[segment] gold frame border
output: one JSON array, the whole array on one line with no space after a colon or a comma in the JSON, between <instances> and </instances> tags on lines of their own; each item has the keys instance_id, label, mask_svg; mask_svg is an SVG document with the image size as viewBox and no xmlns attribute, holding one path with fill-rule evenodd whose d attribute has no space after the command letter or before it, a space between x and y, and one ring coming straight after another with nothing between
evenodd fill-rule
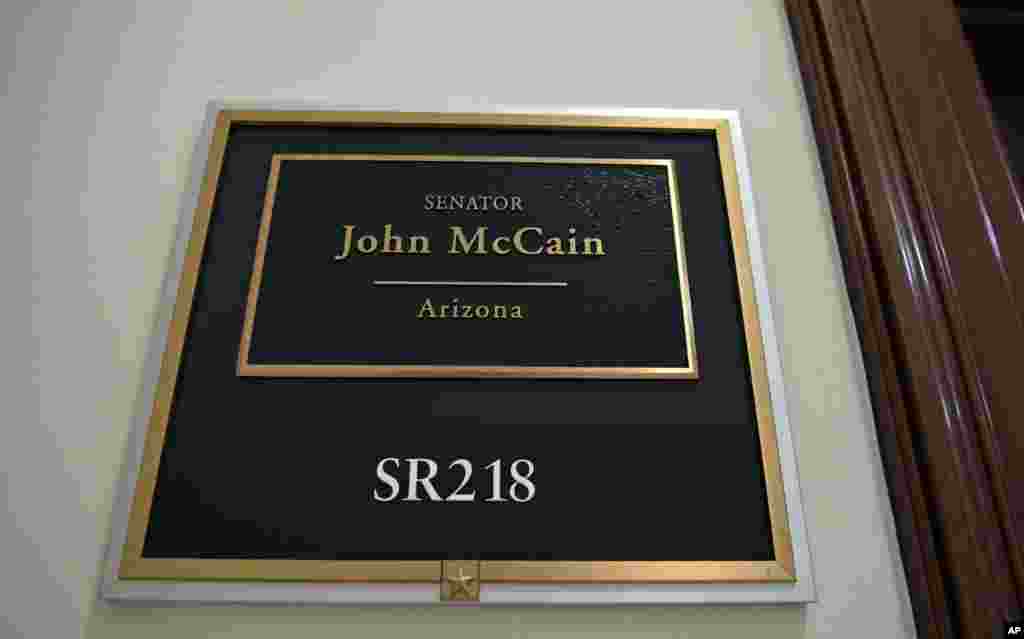
<instances>
[{"instance_id":1,"label":"gold frame border","mask_svg":"<svg viewBox=\"0 0 1024 639\"><path fill-rule=\"evenodd\" d=\"M684 232L674 160L664 159L628 159L412 154L274 154L268 177L255 257L251 276L238 357L237 372L238 376L275 377L317 377L340 378L352 377L541 378L588 378L699 379L695 342L693 313L685 251ZM282 161L399 161L543 164L609 166L658 166L665 167L669 184L670 213L673 225L676 269L678 274L683 325L685 330L683 349L689 365L685 367L615 366L474 365L398 364L249 364L249 356L263 274L265 257L271 227L281 165Z\"/></svg>"},{"instance_id":2,"label":"gold frame border","mask_svg":"<svg viewBox=\"0 0 1024 639\"><path fill-rule=\"evenodd\" d=\"M712 131L716 137L743 314L773 540L775 560L763 562L557 562L481 562L482 582L614 583L675 582L795 582L794 560L765 357L729 124L727 119L661 118L549 114L510 114L222 110L217 116L203 182L187 248L137 478L117 575L119 579L286 581L437 582L442 576L441 562L262 560L176 559L142 558L142 553L166 430L201 260L230 129L233 124L300 124L364 127L462 127L518 129L585 129L662 131Z\"/></svg>"}]
</instances>

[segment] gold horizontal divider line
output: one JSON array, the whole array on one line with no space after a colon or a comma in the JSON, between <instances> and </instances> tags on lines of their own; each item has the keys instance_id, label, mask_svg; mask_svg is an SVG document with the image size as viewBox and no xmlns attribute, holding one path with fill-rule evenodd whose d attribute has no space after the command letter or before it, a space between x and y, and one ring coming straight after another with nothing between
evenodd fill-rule
<instances>
[{"instance_id":1,"label":"gold horizontal divider line","mask_svg":"<svg viewBox=\"0 0 1024 639\"><path fill-rule=\"evenodd\" d=\"M671 167L673 161L669 159L633 158L590 158L539 156L500 156L421 154L367 154L357 153L331 154L324 154L275 154L274 158L282 160L307 161L383 161L489 163L550 164L606 165L625 166L654 166Z\"/></svg>"},{"instance_id":2,"label":"gold horizontal divider line","mask_svg":"<svg viewBox=\"0 0 1024 639\"><path fill-rule=\"evenodd\" d=\"M379 378L384 377L407 378L411 377L452 378L524 378L553 379L576 378L611 379L631 378L640 379L698 379L698 372L688 368L642 367L631 368L627 367L487 366L435 365L361 365L357 364L335 365L256 365L245 363L238 366L238 374L242 376L263 377L368 377Z\"/></svg>"},{"instance_id":3,"label":"gold horizontal divider line","mask_svg":"<svg viewBox=\"0 0 1024 639\"><path fill-rule=\"evenodd\" d=\"M441 576L441 561L338 561L275 559L188 559L166 558L137 558L121 562L119 574L120 579L153 580L252 581L372 582L414 582L437 583Z\"/></svg>"},{"instance_id":4,"label":"gold horizontal divider line","mask_svg":"<svg viewBox=\"0 0 1024 639\"><path fill-rule=\"evenodd\" d=\"M189 559L143 558L122 562L119 578L137 580L235 581L270 581L436 583L441 579L441 561L336 561L273 559ZM790 582L794 578L778 561L723 562L703 561L674 562L670 561L600 561L480 561L480 581L486 583L644 583Z\"/></svg>"},{"instance_id":5,"label":"gold horizontal divider line","mask_svg":"<svg viewBox=\"0 0 1024 639\"><path fill-rule=\"evenodd\" d=\"M488 128L493 127L516 129L623 129L643 131L715 131L722 120L711 118L691 118L581 115L577 114L509 113L458 113L371 111L328 111L306 110L285 111L239 110L230 109L223 112L232 124L279 125L326 125L356 127Z\"/></svg>"},{"instance_id":6,"label":"gold horizontal divider line","mask_svg":"<svg viewBox=\"0 0 1024 639\"><path fill-rule=\"evenodd\" d=\"M480 565L480 578L483 583L702 583L728 582L793 582L795 577L777 561L596 561L482 561Z\"/></svg>"}]
</instances>

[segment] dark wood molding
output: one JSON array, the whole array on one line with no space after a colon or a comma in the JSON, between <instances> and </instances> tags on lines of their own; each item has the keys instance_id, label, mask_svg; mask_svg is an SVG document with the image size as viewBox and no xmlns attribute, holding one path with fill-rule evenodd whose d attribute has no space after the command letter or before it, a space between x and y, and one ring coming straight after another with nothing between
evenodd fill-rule
<instances>
[{"instance_id":1,"label":"dark wood molding","mask_svg":"<svg viewBox=\"0 0 1024 639\"><path fill-rule=\"evenodd\" d=\"M1024 362L1024 210L954 6L947 0L786 0L827 184L849 292L860 335L885 469L918 630L921 637L989 639L1007 618L1020 615L1024 605L1024 390L1020 368Z\"/></svg>"}]
</instances>

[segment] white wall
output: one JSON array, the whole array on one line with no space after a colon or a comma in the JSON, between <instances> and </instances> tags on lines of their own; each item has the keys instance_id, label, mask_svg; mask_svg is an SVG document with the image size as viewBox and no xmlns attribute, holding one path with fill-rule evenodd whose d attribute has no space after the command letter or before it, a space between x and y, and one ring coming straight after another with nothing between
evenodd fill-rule
<instances>
[{"instance_id":1,"label":"white wall","mask_svg":"<svg viewBox=\"0 0 1024 639\"><path fill-rule=\"evenodd\" d=\"M901 637L914 635L866 389L808 118L780 0L718 0L712 3L482 2L147 1L41 2L36 10L14 1L0 5L0 67L6 77L0 111L0 270L4 330L0 332L0 457L5 511L0 522L0 637L307 637L420 635L441 637L561 634L708 637ZM717 607L598 609L180 608L111 607L97 599L98 579L110 531L114 487L122 471L129 430L150 407L142 372L154 370L153 329L166 310L157 304L189 180L193 150L207 101L212 98L263 99L468 110L488 104L620 107L739 108L743 113L781 344L820 600L809 607Z\"/></svg>"}]
</instances>

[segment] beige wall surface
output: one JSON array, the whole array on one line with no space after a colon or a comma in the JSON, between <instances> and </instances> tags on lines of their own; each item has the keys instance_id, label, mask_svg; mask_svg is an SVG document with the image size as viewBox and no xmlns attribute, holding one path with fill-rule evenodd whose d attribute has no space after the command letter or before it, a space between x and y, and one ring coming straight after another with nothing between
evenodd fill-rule
<instances>
[{"instance_id":1,"label":"beige wall surface","mask_svg":"<svg viewBox=\"0 0 1024 639\"><path fill-rule=\"evenodd\" d=\"M781 0L652 3L546 2L255 1L91 2L26 0L0 3L0 67L6 79L0 105L0 225L4 330L0 332L2 514L0 518L0 638L105 638L415 636L429 637L594 635L708 637L910 637L913 629L864 379L823 186ZM208 99L298 101L468 110L489 105L706 108L739 108L744 118L820 599L810 606L472 609L281 607L116 607L98 600L98 579L111 530L115 485L123 472L130 432L149 408L156 327L168 315L160 300L192 171L194 149Z\"/></svg>"}]
</instances>

